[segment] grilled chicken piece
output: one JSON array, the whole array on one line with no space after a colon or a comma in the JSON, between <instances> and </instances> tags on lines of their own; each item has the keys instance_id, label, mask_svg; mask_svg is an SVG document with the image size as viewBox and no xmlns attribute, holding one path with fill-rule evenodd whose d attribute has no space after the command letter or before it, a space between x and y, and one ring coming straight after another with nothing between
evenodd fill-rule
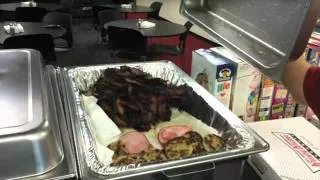
<instances>
[{"instance_id":1,"label":"grilled chicken piece","mask_svg":"<svg viewBox=\"0 0 320 180\"><path fill-rule=\"evenodd\" d=\"M194 131L192 131L187 133L183 136L186 138L188 138L189 142L192 146L193 148L193 152L191 153L196 154L197 154L201 153L206 152L206 148L205 150L203 143L203 139L202 136L198 133Z\"/></svg>"},{"instance_id":2,"label":"grilled chicken piece","mask_svg":"<svg viewBox=\"0 0 320 180\"><path fill-rule=\"evenodd\" d=\"M187 132L184 136L175 138L176 139L171 140L166 144L165 148L165 152L168 158L171 159L178 159L188 157L194 154L197 154L206 152L206 150L203 144L203 140L202 136L198 133L194 131L189 131L191 132Z\"/></svg>"},{"instance_id":3,"label":"grilled chicken piece","mask_svg":"<svg viewBox=\"0 0 320 180\"><path fill-rule=\"evenodd\" d=\"M169 141L166 145L164 149L165 149L165 153L168 158L168 159L173 160L184 158L191 156L193 151L193 147L192 144L189 143L189 138L183 137L178 137L174 139Z\"/></svg>"},{"instance_id":4,"label":"grilled chicken piece","mask_svg":"<svg viewBox=\"0 0 320 180\"><path fill-rule=\"evenodd\" d=\"M139 160L139 156L137 155L124 155L122 156L117 156L114 160L113 158L113 163L112 161L111 166L119 166L133 164L137 164Z\"/></svg>"},{"instance_id":5,"label":"grilled chicken piece","mask_svg":"<svg viewBox=\"0 0 320 180\"><path fill-rule=\"evenodd\" d=\"M144 151L139 155L140 157L139 162L142 163L150 163L159 162L163 161L168 159L167 158L162 150L154 149L149 149Z\"/></svg>"},{"instance_id":6,"label":"grilled chicken piece","mask_svg":"<svg viewBox=\"0 0 320 180\"><path fill-rule=\"evenodd\" d=\"M204 137L204 146L208 152L210 152L220 150L224 148L225 147L225 143L222 138L213 134L211 134Z\"/></svg>"}]
</instances>

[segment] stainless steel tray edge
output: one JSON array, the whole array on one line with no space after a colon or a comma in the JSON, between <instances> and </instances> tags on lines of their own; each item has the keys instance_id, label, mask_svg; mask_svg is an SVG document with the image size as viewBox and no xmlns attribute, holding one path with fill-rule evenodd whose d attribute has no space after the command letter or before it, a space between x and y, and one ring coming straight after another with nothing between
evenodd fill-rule
<instances>
[{"instance_id":1,"label":"stainless steel tray edge","mask_svg":"<svg viewBox=\"0 0 320 180\"><path fill-rule=\"evenodd\" d=\"M114 179L125 178L140 175L161 171L169 169L176 168L188 166L208 162L226 160L226 157L219 157L220 153L211 154L182 160L163 163L145 166L134 169L129 169L125 171L120 174L108 175L101 175L91 170L87 163L85 159L84 139L81 130L80 114L78 114L76 108L72 104L76 102L73 90L74 90L71 80L68 80L68 70L73 68L63 68L62 75L65 81L64 91L65 89L66 98L68 102L67 105L71 114L72 118L71 119L72 123L73 133L75 140L77 159L79 170L79 177L82 179ZM231 158L244 157L250 154L266 151L269 149L269 145L263 139L250 129L246 127L244 123L235 115L233 114L213 97L207 92L210 97L211 103L216 104L215 109L219 108L219 112L221 116L230 120L238 123L239 127L243 128L251 134L256 139L255 143L252 148L244 150L243 149L239 155L239 150L232 150L228 151L228 159ZM140 64L138 63L130 63L126 64L119 64L105 65L108 67L116 67L120 65ZM164 63L177 68L173 63L165 61L160 62L150 62L153 63ZM194 91L205 91L200 85L196 85ZM186 74L180 70L178 71L186 75ZM95 67L94 65L89 67Z\"/></svg>"},{"instance_id":2,"label":"stainless steel tray edge","mask_svg":"<svg viewBox=\"0 0 320 180\"><path fill-rule=\"evenodd\" d=\"M44 75L46 86L45 88L48 90L48 99L53 100L51 110L55 112L55 120L57 120L60 122L52 122L55 124L54 127L56 136L58 136L57 140L58 140L60 145L63 152L63 156L61 162L53 169L43 174L31 177L26 179L34 180L41 179L47 179L58 180L72 178L76 177L77 172L76 168L76 164L74 159L75 155L73 154L71 149L69 137L70 137L65 125L65 118L64 113L62 107L60 94L58 93L59 89L58 84L56 77L56 70L52 66L48 66L44 71Z\"/></svg>"},{"instance_id":3,"label":"stainless steel tray edge","mask_svg":"<svg viewBox=\"0 0 320 180\"><path fill-rule=\"evenodd\" d=\"M303 21L297 37L297 40L292 50L292 52L290 55L290 59L295 59L299 57L303 53L305 49L309 39L317 23L318 18L320 15L320 10L319 12L320 6L320 1L316 0L311 0L311 2L309 4L310 8L311 7L305 16L305 21Z\"/></svg>"},{"instance_id":4,"label":"stainless steel tray edge","mask_svg":"<svg viewBox=\"0 0 320 180\"><path fill-rule=\"evenodd\" d=\"M301 55L305 48L320 12L318 9L320 8L320 1L316 0L305 0L304 8L308 10L298 20L299 29L297 29L295 33L292 33L292 38L293 44L288 44L286 48L281 48L274 46L267 40L263 40L247 31L236 25L229 19L214 13L217 9L210 11L208 5L207 5L210 0L199 1L201 0L181 0L180 13L186 17L190 21L198 26L209 34L222 45L229 49L246 61L256 67L274 81L281 81L282 73L288 61ZM273 33L272 26L265 31L268 33ZM231 18L237 15L232 12L228 12ZM244 4L249 3L244 1L237 1ZM250 24L250 22L246 22L250 27L250 25L254 26L256 24ZM216 2L212 0L211 3L222 3L220 2ZM254 14L250 15L246 14L248 16L254 16ZM232 1L223 1L228 2L232 3ZM284 28L282 32L286 32ZM298 2L302 4L302 1ZM237 17L240 19L243 17Z\"/></svg>"},{"instance_id":5,"label":"stainless steel tray edge","mask_svg":"<svg viewBox=\"0 0 320 180\"><path fill-rule=\"evenodd\" d=\"M84 160L83 155L84 153L80 143L83 141L82 137L79 133L80 125L79 125L77 112L75 108L71 103L74 102L73 99L73 93L71 84L66 77L67 77L67 69L65 68L61 68L59 74L60 72L60 76L61 82L60 80L61 85L61 89L64 102L64 108L68 117L69 117L69 122L71 126L71 131L73 142L76 162L77 166L78 173L77 175L79 179L84 179L86 172L86 164Z\"/></svg>"}]
</instances>

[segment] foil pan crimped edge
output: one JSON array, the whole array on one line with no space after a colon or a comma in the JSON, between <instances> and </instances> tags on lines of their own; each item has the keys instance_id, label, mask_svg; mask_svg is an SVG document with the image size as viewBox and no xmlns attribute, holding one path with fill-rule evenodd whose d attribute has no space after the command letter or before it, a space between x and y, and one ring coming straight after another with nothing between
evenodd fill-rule
<instances>
[{"instance_id":1,"label":"foil pan crimped edge","mask_svg":"<svg viewBox=\"0 0 320 180\"><path fill-rule=\"evenodd\" d=\"M135 63L106 65L69 68L68 72L76 102L75 103L81 127L81 135L83 136L85 157L87 166L94 172L103 175L109 175L118 174L125 171L127 172L141 168L140 166L131 165L120 167L106 167L99 161L96 155L94 141L86 121L86 117L80 95L81 92L85 91L95 83L100 76L103 70L109 68L117 68L124 65L137 68L154 76L167 80L173 84L179 85L186 84L192 88L199 95L217 112L214 116L220 116L213 118L216 121L225 121L222 126L228 126L228 129L224 131L221 135L231 137L227 139L230 143L236 143L236 147L231 148L223 152L219 152L219 158L223 157L228 158L228 154L246 152L249 150L255 151L258 149L253 149L256 140L244 127L240 119L229 119L227 120L220 115L224 114L229 115L230 111L226 108L204 89L187 75L170 62L166 62ZM209 122L212 125L216 122ZM238 134L235 137L234 134ZM214 154L213 152L208 154ZM200 157L198 156L194 158ZM147 165L143 167L149 166Z\"/></svg>"}]
</instances>

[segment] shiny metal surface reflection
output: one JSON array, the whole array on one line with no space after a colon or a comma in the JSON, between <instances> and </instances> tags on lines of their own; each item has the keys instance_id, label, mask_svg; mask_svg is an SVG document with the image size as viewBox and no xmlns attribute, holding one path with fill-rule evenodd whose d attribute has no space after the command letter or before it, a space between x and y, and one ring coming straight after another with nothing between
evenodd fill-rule
<instances>
[{"instance_id":1,"label":"shiny metal surface reflection","mask_svg":"<svg viewBox=\"0 0 320 180\"><path fill-rule=\"evenodd\" d=\"M52 100L49 99L47 85L44 80L43 66L40 53L33 50L2 50L0 53L0 145L0 179L19 178L25 178L43 174L55 168L64 160L64 156L60 133L58 129L56 110L51 104Z\"/></svg>"}]
</instances>

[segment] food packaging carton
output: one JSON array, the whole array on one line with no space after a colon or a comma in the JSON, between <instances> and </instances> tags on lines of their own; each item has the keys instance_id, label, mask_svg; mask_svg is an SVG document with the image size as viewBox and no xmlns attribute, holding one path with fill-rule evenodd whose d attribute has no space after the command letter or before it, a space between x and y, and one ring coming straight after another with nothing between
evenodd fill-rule
<instances>
[{"instance_id":1,"label":"food packaging carton","mask_svg":"<svg viewBox=\"0 0 320 180\"><path fill-rule=\"evenodd\" d=\"M288 96L287 104L285 108L285 118L289 118L294 117L295 110L296 106L296 101L293 96L289 93Z\"/></svg>"},{"instance_id":2,"label":"food packaging carton","mask_svg":"<svg viewBox=\"0 0 320 180\"><path fill-rule=\"evenodd\" d=\"M262 77L260 93L260 98L258 103L257 114L257 119L258 121L269 120L270 118L270 111L274 89L274 84L272 80L267 77L263 75Z\"/></svg>"},{"instance_id":3,"label":"food packaging carton","mask_svg":"<svg viewBox=\"0 0 320 180\"><path fill-rule=\"evenodd\" d=\"M287 103L288 97L288 91L283 84L275 83L274 86L274 90L272 98L271 108L270 115L270 119L279 119L284 118L285 114L285 108Z\"/></svg>"},{"instance_id":4,"label":"food packaging carton","mask_svg":"<svg viewBox=\"0 0 320 180\"><path fill-rule=\"evenodd\" d=\"M206 89L213 95L223 104L228 108L230 107L231 92L233 83L234 67L232 63L226 58L217 54L212 52L213 51L202 49L198 49L200 50L193 51L192 58L192 64L191 77L197 81L201 85Z\"/></svg>"}]
</instances>

